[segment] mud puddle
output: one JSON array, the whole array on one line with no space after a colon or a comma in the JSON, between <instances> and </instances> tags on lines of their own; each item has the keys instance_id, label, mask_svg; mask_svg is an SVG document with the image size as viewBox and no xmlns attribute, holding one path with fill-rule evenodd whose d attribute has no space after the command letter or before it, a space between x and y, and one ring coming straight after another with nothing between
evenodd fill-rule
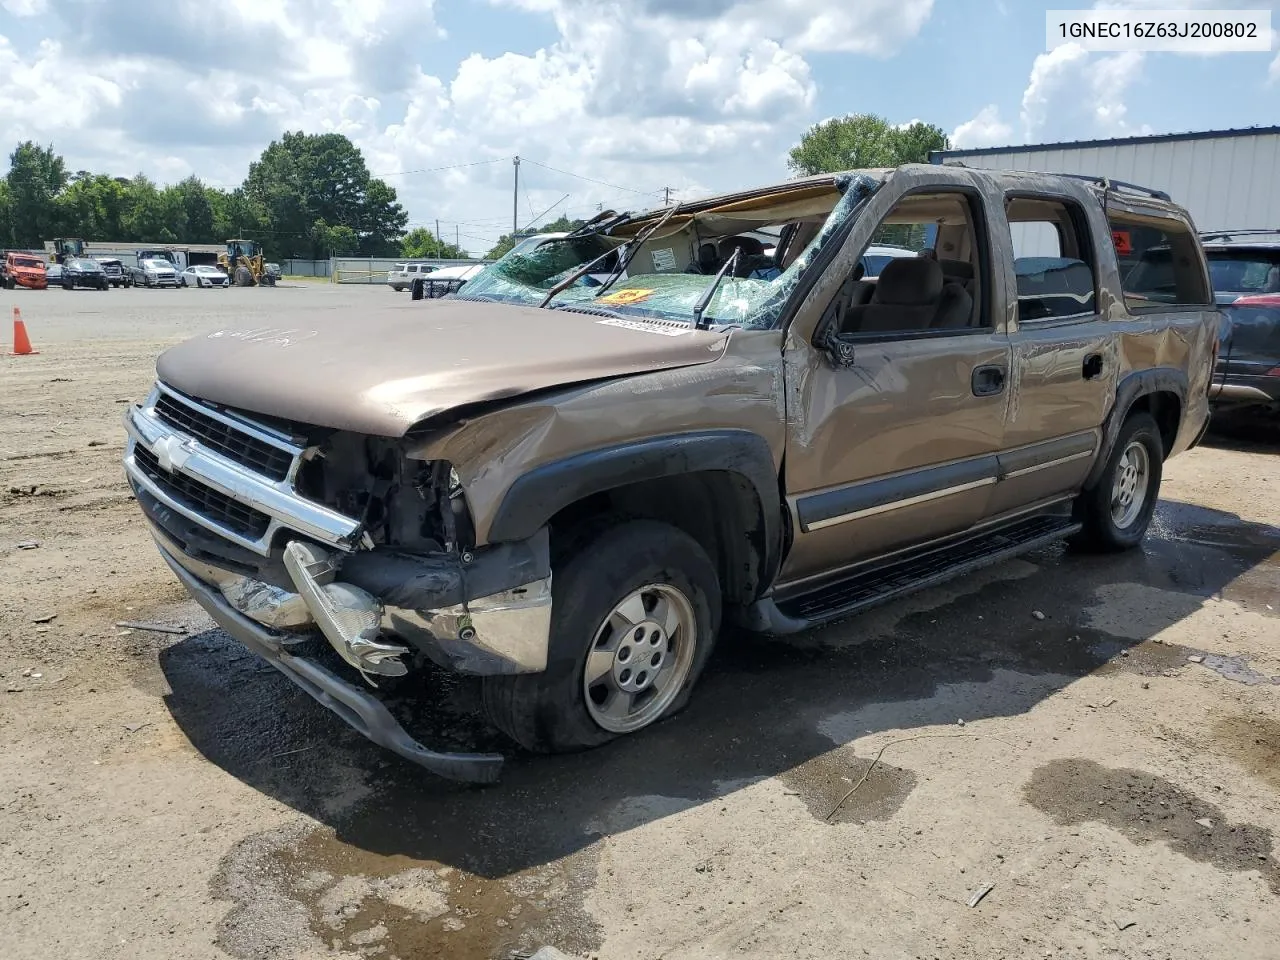
<instances>
[{"instance_id":1,"label":"mud puddle","mask_svg":"<svg viewBox=\"0 0 1280 960\"><path fill-rule=\"evenodd\" d=\"M329 829L319 828L308 831L288 830L252 838L226 858L214 893L235 903L219 931L218 946L246 960L272 952L306 951L317 946L367 957L479 960L530 954L546 944L572 954L585 955L599 946L600 932L582 907L586 887L594 880L594 858L589 852L499 878L484 877L461 868L402 855L374 853L343 842Z\"/></svg>"},{"instance_id":2,"label":"mud puddle","mask_svg":"<svg viewBox=\"0 0 1280 960\"><path fill-rule=\"evenodd\" d=\"M888 820L898 811L917 784L916 774L912 771L883 763L873 763L873 759L857 756L850 750L835 750L781 773L780 779L791 790L797 793L811 814L818 820L833 823L857 823Z\"/></svg>"},{"instance_id":3,"label":"mud puddle","mask_svg":"<svg viewBox=\"0 0 1280 960\"><path fill-rule=\"evenodd\" d=\"M1226 656L1208 653L1197 654L1201 659L1195 662L1229 680L1248 685L1280 685L1280 677L1274 677L1263 674L1250 667L1248 658L1237 656Z\"/></svg>"},{"instance_id":4,"label":"mud puddle","mask_svg":"<svg viewBox=\"0 0 1280 960\"><path fill-rule=\"evenodd\" d=\"M1259 871L1275 894L1280 894L1280 871L1270 831L1254 825L1229 823L1218 808L1170 782L1141 770L1106 767L1085 759L1061 759L1038 768L1024 788L1026 801L1062 825L1076 825L1091 821L1105 824L1139 845L1161 840L1180 854L1223 871L1238 872Z\"/></svg>"},{"instance_id":5,"label":"mud puddle","mask_svg":"<svg viewBox=\"0 0 1280 960\"><path fill-rule=\"evenodd\" d=\"M1239 763L1254 777L1280 792L1280 721L1270 718L1232 716L1222 718L1215 723L1213 730L1214 742Z\"/></svg>"}]
</instances>

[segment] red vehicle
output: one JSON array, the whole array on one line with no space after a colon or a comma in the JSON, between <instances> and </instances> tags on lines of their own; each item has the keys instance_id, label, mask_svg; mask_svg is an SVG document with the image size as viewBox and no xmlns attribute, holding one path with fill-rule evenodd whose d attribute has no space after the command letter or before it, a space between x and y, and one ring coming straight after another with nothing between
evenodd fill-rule
<instances>
[{"instance_id":1,"label":"red vehicle","mask_svg":"<svg viewBox=\"0 0 1280 960\"><path fill-rule=\"evenodd\" d=\"M5 254L3 264L0 268L0 284L6 289L13 289L18 286L33 289L45 289L48 283L45 263L39 256L21 252L10 252Z\"/></svg>"}]
</instances>

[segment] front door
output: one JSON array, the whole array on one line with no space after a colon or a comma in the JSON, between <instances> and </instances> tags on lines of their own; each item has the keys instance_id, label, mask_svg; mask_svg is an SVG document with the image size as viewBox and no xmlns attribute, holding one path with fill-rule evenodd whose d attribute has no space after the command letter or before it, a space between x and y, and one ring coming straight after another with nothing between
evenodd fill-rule
<instances>
[{"instance_id":1,"label":"front door","mask_svg":"<svg viewBox=\"0 0 1280 960\"><path fill-rule=\"evenodd\" d=\"M807 580L910 546L962 532L986 517L998 473L1009 390L1010 344L990 304L1003 302L1003 273L994 267L989 241L991 197L957 171L934 173L934 185L914 190L890 180L872 199L855 229L832 267L853 263L866 245L897 247L903 254L889 261L874 282L840 277L822 285L839 291L806 328L801 314L788 333L784 357L788 386L788 426L785 477L794 536L781 576L780 595L805 587ZM839 329L844 355L835 361L832 349L820 347L825 329ZM956 179L954 189L935 185L939 175Z\"/></svg>"}]
</instances>

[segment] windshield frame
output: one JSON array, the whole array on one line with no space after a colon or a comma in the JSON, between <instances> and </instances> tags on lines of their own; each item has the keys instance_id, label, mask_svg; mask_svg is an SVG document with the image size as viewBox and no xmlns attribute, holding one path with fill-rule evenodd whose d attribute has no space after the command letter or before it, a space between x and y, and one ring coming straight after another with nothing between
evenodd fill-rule
<instances>
[{"instance_id":1,"label":"windshield frame","mask_svg":"<svg viewBox=\"0 0 1280 960\"><path fill-rule=\"evenodd\" d=\"M729 210L736 214L744 202L759 202L760 217L754 219L771 226L794 222L783 210L788 204L812 202L803 192L826 186L835 196L821 221L801 212L795 222L817 224L817 230L785 269L761 267L742 276L726 274L715 288L702 318L702 329L777 329L785 324L795 298L804 296L830 257L832 242L846 236L867 201L883 184L884 178L859 172L781 184L765 190L671 208L605 225L605 231L591 231L543 241L530 254L513 251L483 269L456 298L536 306L552 288L613 246L618 251L665 217L679 224L673 232L662 232L662 239L690 236L694 244L756 233L766 227L742 225L735 234L724 232L723 222ZM583 276L562 291L548 307L693 329L695 307L716 275L693 270L665 270L621 276L606 290L592 291L592 277L612 272L606 265ZM572 265L526 284L507 274L512 258L532 258L546 250L576 243L587 248ZM697 230L701 215L720 219L720 231L704 236ZM779 212L776 223L769 219L771 206ZM544 267L544 271L562 265L558 260ZM811 195L820 202L822 194Z\"/></svg>"}]
</instances>

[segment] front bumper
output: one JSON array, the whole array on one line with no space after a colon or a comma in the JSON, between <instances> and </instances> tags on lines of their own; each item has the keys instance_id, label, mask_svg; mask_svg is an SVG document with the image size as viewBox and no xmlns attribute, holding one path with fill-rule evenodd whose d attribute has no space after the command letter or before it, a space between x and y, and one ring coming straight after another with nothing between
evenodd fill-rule
<instances>
[{"instance_id":1,"label":"front bumper","mask_svg":"<svg viewBox=\"0 0 1280 960\"><path fill-rule=\"evenodd\" d=\"M46 289L48 283L46 274L29 274L13 273L11 276L17 286L29 289L37 290Z\"/></svg>"},{"instance_id":2,"label":"front bumper","mask_svg":"<svg viewBox=\"0 0 1280 960\"><path fill-rule=\"evenodd\" d=\"M355 729L377 744L445 778L466 782L494 783L500 774L504 758L495 754L446 753L431 750L410 736L381 701L338 676L314 660L292 654L287 649L288 636L272 631L239 612L221 595L197 578L169 552L161 548L162 555L190 593L223 630L269 662L321 704L334 712Z\"/></svg>"},{"instance_id":3,"label":"front bumper","mask_svg":"<svg viewBox=\"0 0 1280 960\"><path fill-rule=\"evenodd\" d=\"M260 433L296 459L283 480L273 481L174 426L173 402L184 406L186 416L218 417L244 432L257 429L161 386L146 403L128 410L125 473L161 553L193 595L226 630L262 655L371 739L443 775L482 780L486 774L459 775L450 761L440 768L440 755L416 743L372 696L359 687L357 677L399 676L428 659L463 674L492 675L540 672L546 668L549 653L551 606L549 533L544 527L527 541L491 545L471 552L405 553L389 547L373 547L358 522L300 496L291 483L303 451ZM319 631L353 671L350 681L284 650L289 642L314 638ZM243 505L258 511L264 525L252 536L226 527L219 518L235 518ZM159 400L173 401L162 415Z\"/></svg>"}]
</instances>

